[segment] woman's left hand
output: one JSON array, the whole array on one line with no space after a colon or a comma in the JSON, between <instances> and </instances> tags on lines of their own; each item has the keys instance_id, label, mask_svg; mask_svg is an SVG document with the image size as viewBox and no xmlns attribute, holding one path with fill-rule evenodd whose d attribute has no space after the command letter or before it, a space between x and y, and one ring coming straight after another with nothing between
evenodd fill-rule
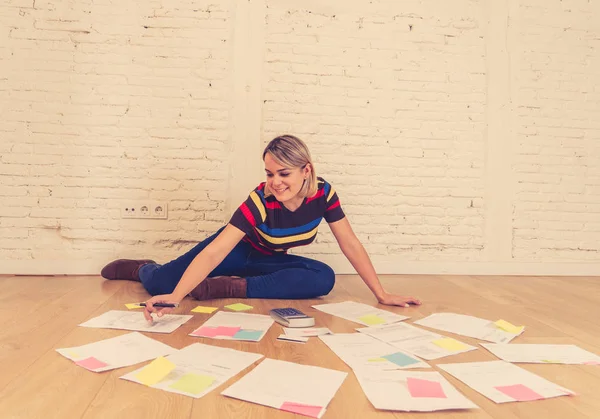
<instances>
[{"instance_id":1,"label":"woman's left hand","mask_svg":"<svg viewBox=\"0 0 600 419\"><path fill-rule=\"evenodd\" d=\"M409 307L410 304L417 305L421 305L421 301L413 297L407 296L402 296L391 294L386 294L378 299L380 304L405 307Z\"/></svg>"}]
</instances>

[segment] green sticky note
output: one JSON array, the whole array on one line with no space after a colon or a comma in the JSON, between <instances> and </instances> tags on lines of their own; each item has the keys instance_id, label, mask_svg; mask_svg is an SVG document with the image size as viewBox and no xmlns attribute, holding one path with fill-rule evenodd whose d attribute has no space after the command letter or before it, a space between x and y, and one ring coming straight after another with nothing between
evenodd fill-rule
<instances>
[{"instance_id":1,"label":"green sticky note","mask_svg":"<svg viewBox=\"0 0 600 419\"><path fill-rule=\"evenodd\" d=\"M243 311L253 309L253 307L252 306L241 303L234 303L236 304L232 304L225 306L225 307L234 311Z\"/></svg>"},{"instance_id":2,"label":"green sticky note","mask_svg":"<svg viewBox=\"0 0 600 419\"><path fill-rule=\"evenodd\" d=\"M494 323L496 326L505 331L512 334L519 334L524 328L524 326L516 326L504 320L500 319Z\"/></svg>"},{"instance_id":3,"label":"green sticky note","mask_svg":"<svg viewBox=\"0 0 600 419\"><path fill-rule=\"evenodd\" d=\"M209 314L219 309L217 307L213 307L197 306L197 307L191 310L191 312L198 313L207 313Z\"/></svg>"},{"instance_id":4,"label":"green sticky note","mask_svg":"<svg viewBox=\"0 0 600 419\"><path fill-rule=\"evenodd\" d=\"M386 320L377 315L364 315L366 316L359 317L358 320L359 320L366 324L370 326L375 325L385 324Z\"/></svg>"},{"instance_id":5,"label":"green sticky note","mask_svg":"<svg viewBox=\"0 0 600 419\"><path fill-rule=\"evenodd\" d=\"M158 357L136 374L136 378L142 383L149 386L153 385L159 382L169 374L177 366L167 359L163 357Z\"/></svg>"},{"instance_id":6,"label":"green sticky note","mask_svg":"<svg viewBox=\"0 0 600 419\"><path fill-rule=\"evenodd\" d=\"M432 342L434 344L442 348L452 352L465 350L469 348L464 344L454 339L450 338L441 338L443 339L438 339Z\"/></svg>"},{"instance_id":7,"label":"green sticky note","mask_svg":"<svg viewBox=\"0 0 600 419\"><path fill-rule=\"evenodd\" d=\"M180 391L196 395L204 391L212 385L216 378L210 376L191 373L187 373L178 380L171 384L169 387Z\"/></svg>"},{"instance_id":8,"label":"green sticky note","mask_svg":"<svg viewBox=\"0 0 600 419\"><path fill-rule=\"evenodd\" d=\"M129 303L124 305L130 310L132 309L145 308L142 306L138 304L140 303Z\"/></svg>"}]
</instances>

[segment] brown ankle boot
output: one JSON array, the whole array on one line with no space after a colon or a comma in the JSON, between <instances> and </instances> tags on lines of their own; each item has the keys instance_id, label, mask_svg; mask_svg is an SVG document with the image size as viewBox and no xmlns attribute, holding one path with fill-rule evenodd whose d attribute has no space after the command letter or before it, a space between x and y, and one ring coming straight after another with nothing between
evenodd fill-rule
<instances>
[{"instance_id":1,"label":"brown ankle boot","mask_svg":"<svg viewBox=\"0 0 600 419\"><path fill-rule=\"evenodd\" d=\"M119 259L110 263L103 268L101 272L102 277L112 280L118 279L125 280L140 281L138 273L141 267L149 263L157 263L152 260L139 260Z\"/></svg>"},{"instance_id":2,"label":"brown ankle boot","mask_svg":"<svg viewBox=\"0 0 600 419\"><path fill-rule=\"evenodd\" d=\"M204 300L220 298L246 298L247 282L245 278L226 276L219 276L207 278L198 285L190 294L194 298L198 300Z\"/></svg>"}]
</instances>

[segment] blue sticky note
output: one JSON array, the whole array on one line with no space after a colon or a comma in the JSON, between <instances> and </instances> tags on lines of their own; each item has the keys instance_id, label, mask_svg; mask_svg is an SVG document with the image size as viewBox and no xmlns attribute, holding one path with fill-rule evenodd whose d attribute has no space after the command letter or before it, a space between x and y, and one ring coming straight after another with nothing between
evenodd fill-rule
<instances>
[{"instance_id":1,"label":"blue sticky note","mask_svg":"<svg viewBox=\"0 0 600 419\"><path fill-rule=\"evenodd\" d=\"M399 352L388 355L382 357L382 358L386 359L395 364L399 366L403 367L414 364L419 362L418 360L404 354L404 353Z\"/></svg>"},{"instance_id":2,"label":"blue sticky note","mask_svg":"<svg viewBox=\"0 0 600 419\"><path fill-rule=\"evenodd\" d=\"M243 340L258 341L263 333L263 331L258 330L245 330L243 329L239 331L232 337L235 339Z\"/></svg>"}]
</instances>

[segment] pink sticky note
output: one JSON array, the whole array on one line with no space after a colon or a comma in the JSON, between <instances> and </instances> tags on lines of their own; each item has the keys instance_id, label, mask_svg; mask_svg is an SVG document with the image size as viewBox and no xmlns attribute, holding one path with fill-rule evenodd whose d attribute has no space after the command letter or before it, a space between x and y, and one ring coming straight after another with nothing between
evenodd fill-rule
<instances>
[{"instance_id":1,"label":"pink sticky note","mask_svg":"<svg viewBox=\"0 0 600 419\"><path fill-rule=\"evenodd\" d=\"M90 357L76 362L74 362L78 365L87 369L91 371L94 371L100 368L106 367L109 365L93 357Z\"/></svg>"},{"instance_id":2,"label":"pink sticky note","mask_svg":"<svg viewBox=\"0 0 600 419\"><path fill-rule=\"evenodd\" d=\"M299 414L310 417L317 418L323 408L319 406L315 406L298 403L289 402L285 402L281 405L280 410L286 411Z\"/></svg>"},{"instance_id":3,"label":"pink sticky note","mask_svg":"<svg viewBox=\"0 0 600 419\"><path fill-rule=\"evenodd\" d=\"M241 330L241 327L236 327L220 326L216 328L215 335L218 336L224 336L233 337L237 332Z\"/></svg>"},{"instance_id":4,"label":"pink sticky note","mask_svg":"<svg viewBox=\"0 0 600 419\"><path fill-rule=\"evenodd\" d=\"M498 390L508 396L518 401L530 401L544 399L544 397L537 393L533 390L524 385L520 384L505 386L500 386L494 387Z\"/></svg>"},{"instance_id":5,"label":"pink sticky note","mask_svg":"<svg viewBox=\"0 0 600 419\"><path fill-rule=\"evenodd\" d=\"M412 397L441 398L447 398L440 383L439 382L416 378L410 377L407 380L408 389Z\"/></svg>"},{"instance_id":6,"label":"pink sticky note","mask_svg":"<svg viewBox=\"0 0 600 419\"><path fill-rule=\"evenodd\" d=\"M208 327L204 326L197 329L191 333L193 336L214 337L218 334L217 333L218 328Z\"/></svg>"},{"instance_id":7,"label":"pink sticky note","mask_svg":"<svg viewBox=\"0 0 600 419\"><path fill-rule=\"evenodd\" d=\"M596 361L588 361L583 363L585 365L600 365L600 362Z\"/></svg>"}]
</instances>

